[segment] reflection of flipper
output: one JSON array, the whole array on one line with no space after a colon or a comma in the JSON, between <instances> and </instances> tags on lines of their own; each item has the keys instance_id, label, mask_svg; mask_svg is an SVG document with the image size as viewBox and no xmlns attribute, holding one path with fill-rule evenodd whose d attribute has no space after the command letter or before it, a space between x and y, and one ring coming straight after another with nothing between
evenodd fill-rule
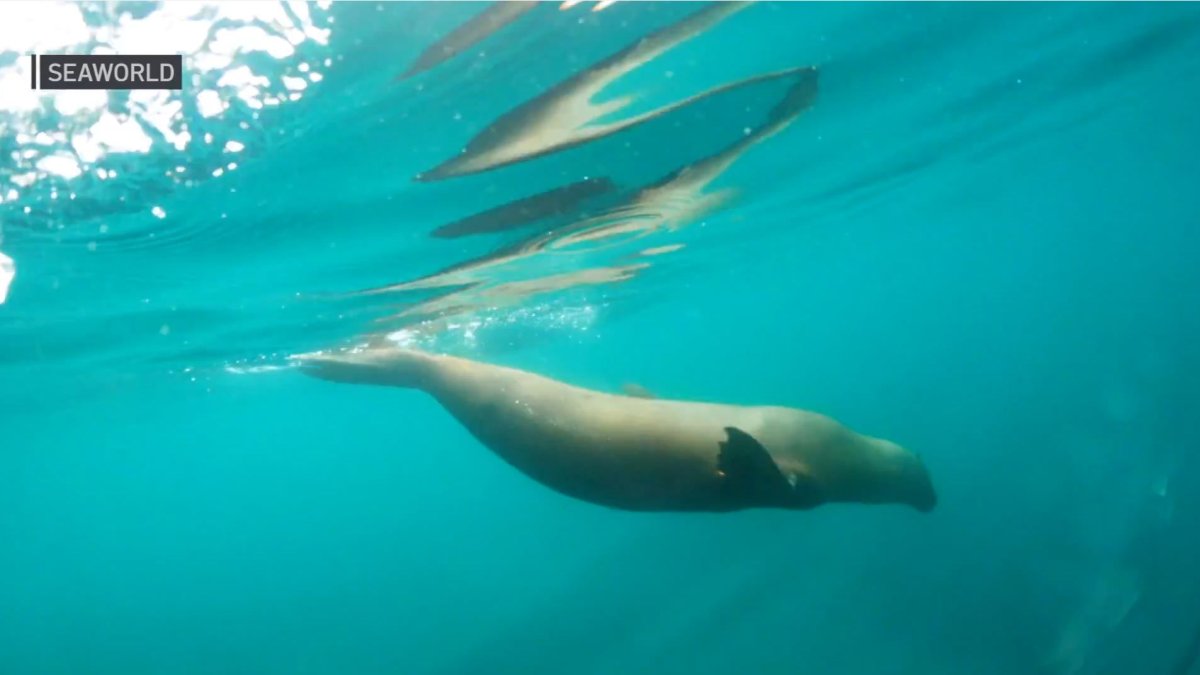
<instances>
[{"instance_id":1,"label":"reflection of flipper","mask_svg":"<svg viewBox=\"0 0 1200 675\"><path fill-rule=\"evenodd\" d=\"M801 477L793 484L781 471L767 450L750 435L734 427L726 427L727 441L719 443L718 468L722 475L722 484L726 499L732 504L804 507L815 506L819 500L811 483Z\"/></svg>"}]
</instances>

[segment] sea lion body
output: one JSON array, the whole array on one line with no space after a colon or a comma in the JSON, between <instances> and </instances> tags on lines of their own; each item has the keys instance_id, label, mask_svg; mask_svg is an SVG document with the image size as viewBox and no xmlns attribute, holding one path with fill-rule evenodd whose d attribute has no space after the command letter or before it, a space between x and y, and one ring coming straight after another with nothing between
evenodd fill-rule
<instances>
[{"instance_id":1,"label":"sea lion body","mask_svg":"<svg viewBox=\"0 0 1200 675\"><path fill-rule=\"evenodd\" d=\"M327 380L416 388L428 392L480 441L508 463L539 482L566 495L615 508L638 511L728 511L758 507L806 509L828 502L903 503L928 512L937 502L929 476L919 458L891 442L859 435L824 415L780 406L745 406L645 398L588 390L524 371L459 358L392 348L378 348L342 354L316 354L299 357L309 373Z\"/></svg>"}]
</instances>

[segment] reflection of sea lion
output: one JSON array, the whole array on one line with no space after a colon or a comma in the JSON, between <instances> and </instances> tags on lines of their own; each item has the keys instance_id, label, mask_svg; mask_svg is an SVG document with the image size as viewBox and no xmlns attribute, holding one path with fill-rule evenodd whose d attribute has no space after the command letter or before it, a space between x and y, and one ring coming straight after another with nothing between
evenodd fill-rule
<instances>
[{"instance_id":1,"label":"reflection of sea lion","mask_svg":"<svg viewBox=\"0 0 1200 675\"><path fill-rule=\"evenodd\" d=\"M642 38L617 53L561 82L545 92L507 112L477 134L461 152L434 168L415 177L418 181L431 181L484 171L526 160L604 137L682 108L726 90L744 85L748 80L727 84L654 109L612 121L602 120L629 107L634 101L634 96L598 101L602 91L628 73L650 62L677 45L702 33L750 4L746 2L719 2L708 6L679 21Z\"/></svg>"},{"instance_id":2,"label":"reflection of sea lion","mask_svg":"<svg viewBox=\"0 0 1200 675\"><path fill-rule=\"evenodd\" d=\"M495 233L523 227L552 217L578 214L582 204L593 198L613 191L615 186L608 177L588 178L533 195L521 198L436 228L431 234L440 238L454 238L472 235Z\"/></svg>"},{"instance_id":3,"label":"reflection of sea lion","mask_svg":"<svg viewBox=\"0 0 1200 675\"><path fill-rule=\"evenodd\" d=\"M425 50L407 71L402 74L398 79L408 78L430 69L468 49L494 34L537 6L538 2L528 1L507 0L494 3L477 15Z\"/></svg>"},{"instance_id":4,"label":"reflection of sea lion","mask_svg":"<svg viewBox=\"0 0 1200 675\"><path fill-rule=\"evenodd\" d=\"M595 283L605 275L602 269L592 268L573 273L547 275L543 267L559 268L537 259L545 252L568 249L593 251L628 237L637 238L664 230L678 229L727 203L737 191L732 187L714 190L711 185L752 147L781 132L815 101L819 77L815 68L805 67L762 76L740 83L785 87L762 121L752 114L734 126L736 137L717 152L677 168L653 183L622 191L607 177L591 178L506 204L438 228L434 236L459 236L540 224L537 233L484 254L409 281L358 291L361 296L454 287L452 291L403 311L400 316L438 314L445 317L449 306L463 314L494 307L497 297L513 303L520 292L570 287L562 282ZM610 266L608 279L621 282L647 264ZM643 250L644 257L676 251L684 244L671 244ZM747 111L753 110L748 100L744 105Z\"/></svg>"},{"instance_id":5,"label":"reflection of sea lion","mask_svg":"<svg viewBox=\"0 0 1200 675\"><path fill-rule=\"evenodd\" d=\"M463 359L387 347L340 354L311 354L297 357L310 374L327 380L416 388L430 393L475 436L507 462L538 481L566 495L617 508L642 511L729 511L757 507L808 509L827 502L903 503L928 512L937 502L929 475L919 457L890 442L861 435L820 414L773 406L739 406L630 397L582 389L527 372Z\"/></svg>"}]
</instances>

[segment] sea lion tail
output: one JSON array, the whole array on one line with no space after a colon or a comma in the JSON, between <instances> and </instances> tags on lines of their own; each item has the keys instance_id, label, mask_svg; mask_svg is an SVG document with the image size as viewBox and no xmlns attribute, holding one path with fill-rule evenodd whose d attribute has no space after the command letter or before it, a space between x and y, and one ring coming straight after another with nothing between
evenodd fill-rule
<instances>
[{"instance_id":1,"label":"sea lion tail","mask_svg":"<svg viewBox=\"0 0 1200 675\"><path fill-rule=\"evenodd\" d=\"M405 388L424 388L434 359L431 355L417 350L388 346L377 346L337 352L313 352L291 356L291 361L297 364L305 374L325 380L347 383L391 386Z\"/></svg>"}]
</instances>

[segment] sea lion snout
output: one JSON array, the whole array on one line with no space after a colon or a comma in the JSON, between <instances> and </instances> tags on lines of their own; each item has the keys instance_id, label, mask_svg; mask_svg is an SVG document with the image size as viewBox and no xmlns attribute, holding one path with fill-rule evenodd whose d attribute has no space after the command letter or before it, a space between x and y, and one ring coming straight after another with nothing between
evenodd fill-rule
<instances>
[{"instance_id":1,"label":"sea lion snout","mask_svg":"<svg viewBox=\"0 0 1200 675\"><path fill-rule=\"evenodd\" d=\"M919 511L923 513L931 512L936 507L938 500L937 495L928 472L922 465L922 471L911 505Z\"/></svg>"},{"instance_id":2,"label":"sea lion snout","mask_svg":"<svg viewBox=\"0 0 1200 675\"><path fill-rule=\"evenodd\" d=\"M909 458L906 468L906 479L903 483L906 487L906 502L922 513L929 513L936 507L938 500L931 476L924 463L918 455L905 450Z\"/></svg>"}]
</instances>

